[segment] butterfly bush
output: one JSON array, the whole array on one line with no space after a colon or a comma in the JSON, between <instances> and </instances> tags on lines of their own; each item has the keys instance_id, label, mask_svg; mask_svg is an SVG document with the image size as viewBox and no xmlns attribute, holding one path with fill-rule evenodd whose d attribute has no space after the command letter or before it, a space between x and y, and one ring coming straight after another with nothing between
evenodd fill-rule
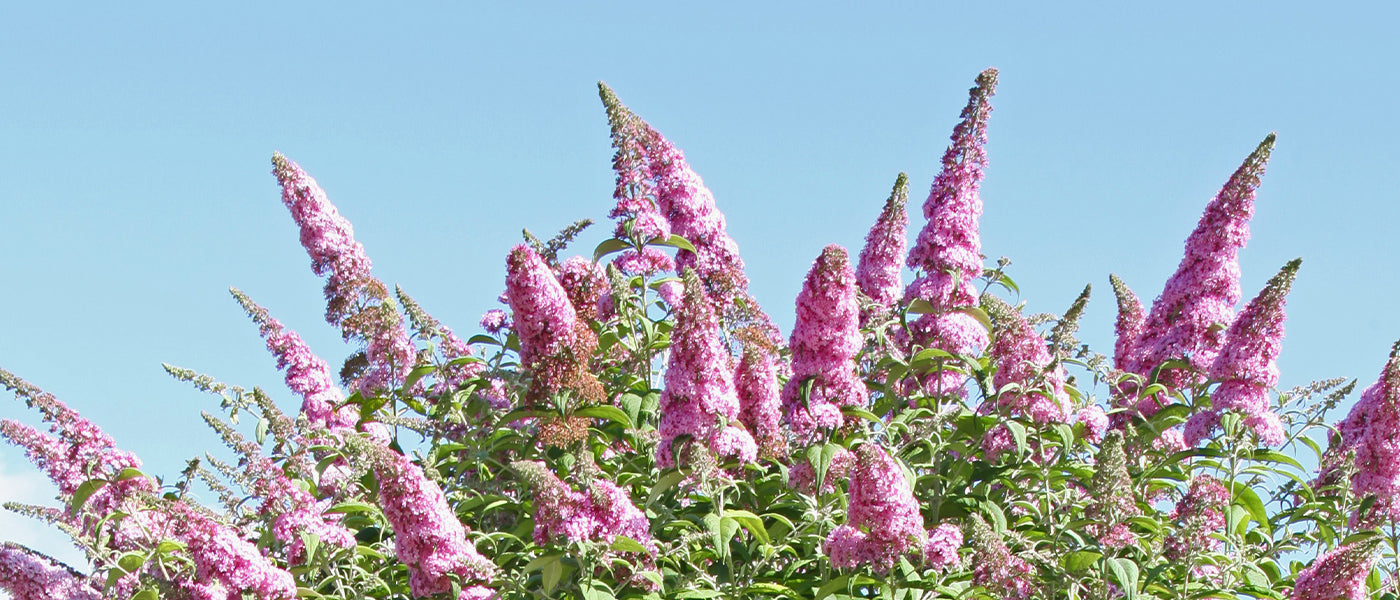
<instances>
[{"instance_id":1,"label":"butterfly bush","mask_svg":"<svg viewBox=\"0 0 1400 600\"><path fill-rule=\"evenodd\" d=\"M908 176L900 173L885 203L852 210L874 216L857 257L837 243L824 246L795 295L793 327L784 333L762 309L722 207L752 199L718 199L678 146L599 84L612 144L613 188L594 207L613 221L590 252L563 253L590 233L586 217L546 240L524 230L522 243L481 259L502 266L498 280L465 282L468 293L500 301L476 322L453 329L403 290L380 281L344 212L300 165L275 153L272 172L311 262L311 278L324 278L327 322L349 343L348 357L333 366L297 332L236 288L231 291L262 337L245 350L270 353L282 381L245 388L189 368L165 366L168 373L189 385L221 447L191 458L178 473L154 474L93 422L33 384L0 369L0 381L35 417L0 420L0 433L55 484L54 503L4 507L71 537L81 562L69 566L13 541L0 543L0 590L19 600L291 599L466 600L858 599L1061 600L1256 598L1303 600L1391 598L1400 579L1400 344L1385 361L1358 356L1362 371L1381 375L1356 395L1356 381L1340 377L1283 387L1285 304L1300 262L1290 262L1241 308L1241 262L1254 212L1273 210L1257 192L1275 137L1268 135L1207 205L1162 293L1147 308L1117 274L1108 276L1117 303L1111 356L1077 339L1090 286L1057 315L1017 284L1009 258L984 265L981 212L1016 210L1018 199L980 196L996 142L988 134L997 70L977 76L921 211L907 214ZM113 403L139 393L112 387ZM1070 263L1059 276L1081 276Z\"/></svg>"}]
</instances>

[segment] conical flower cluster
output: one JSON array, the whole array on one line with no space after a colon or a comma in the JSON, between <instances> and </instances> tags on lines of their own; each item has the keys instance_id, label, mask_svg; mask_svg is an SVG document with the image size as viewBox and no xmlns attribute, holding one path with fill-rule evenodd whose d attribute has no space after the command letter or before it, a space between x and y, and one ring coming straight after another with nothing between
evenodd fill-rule
<instances>
[{"instance_id":1,"label":"conical flower cluster","mask_svg":"<svg viewBox=\"0 0 1400 600\"><path fill-rule=\"evenodd\" d=\"M1283 341L1286 297L1302 260L1296 259L1287 264L1243 310L1227 331L1224 346L1209 370L1209 378L1222 382L1211 396L1212 410L1192 417L1212 423L1217 422L1222 411L1232 411L1244 415L1244 422L1264 445L1277 446L1285 440L1281 421L1270 405L1269 390L1278 383L1279 371L1276 362ZM1194 427L1188 421L1186 443L1193 447L1203 439L1200 426Z\"/></svg>"},{"instance_id":2,"label":"conical flower cluster","mask_svg":"<svg viewBox=\"0 0 1400 600\"><path fill-rule=\"evenodd\" d=\"M868 401L868 390L856 372L854 359L864 343L860 330L856 282L845 250L838 245L828 245L811 268L796 302L796 319L790 342L792 354L792 375L783 390L782 399L785 416L792 432L800 438L809 438L819 429L828 430L840 427L844 422L840 406L864 407Z\"/></svg>"},{"instance_id":3,"label":"conical flower cluster","mask_svg":"<svg viewBox=\"0 0 1400 600\"><path fill-rule=\"evenodd\" d=\"M102 600L102 595L94 582L44 556L16 544L7 542L0 545L0 589L7 593L12 600Z\"/></svg>"},{"instance_id":4,"label":"conical flower cluster","mask_svg":"<svg viewBox=\"0 0 1400 600\"><path fill-rule=\"evenodd\" d=\"M657 465L665 469L676 464L672 446L676 439L687 435L691 443L704 445L721 457L752 461L757 455L757 445L748 431L734 425L738 420L740 406L733 380L733 368L729 354L719 338L719 325L700 281L693 269L687 269L683 274L685 290L684 301L676 310L676 324L671 333L671 349L665 376L665 387L660 399L659 444L657 448Z\"/></svg>"},{"instance_id":5,"label":"conical flower cluster","mask_svg":"<svg viewBox=\"0 0 1400 600\"><path fill-rule=\"evenodd\" d=\"M1376 502L1369 514L1357 516L1363 522L1400 520L1400 343L1396 343L1378 380L1365 390L1346 418L1339 423L1340 446L1331 451L1341 453L1354 452L1356 473L1352 478L1352 492L1358 498L1375 496Z\"/></svg>"},{"instance_id":6,"label":"conical flower cluster","mask_svg":"<svg viewBox=\"0 0 1400 600\"><path fill-rule=\"evenodd\" d=\"M850 473L849 503L846 523L833 530L826 540L825 551L836 568L853 568L866 564L878 572L888 572L902 556L912 553L921 557L928 555L938 563L949 564L956 560L956 546L949 548L954 539L960 544L961 536L952 536L943 529L935 530L939 543L929 546L930 534L924 528L918 502L914 497L904 471L886 451L874 444L867 443L856 450L856 463Z\"/></svg>"},{"instance_id":7,"label":"conical flower cluster","mask_svg":"<svg viewBox=\"0 0 1400 600\"><path fill-rule=\"evenodd\" d=\"M594 334L579 318L567 291L545 261L529 246L522 244L512 249L507 261L506 298L512 310L515 330L519 338L521 363L529 369L532 375L530 395L537 400L562 389L573 389L586 399L595 401L601 398L601 390L596 378L587 370L587 362L597 342Z\"/></svg>"},{"instance_id":8,"label":"conical flower cluster","mask_svg":"<svg viewBox=\"0 0 1400 600\"><path fill-rule=\"evenodd\" d=\"M983 296L983 303L993 320L996 338L989 351L997 370L993 378L993 387L1000 392L995 397L995 403L984 404L981 410L1011 416L1028 418L1039 424L1067 422L1070 417L1071 402L1066 392L1063 369L1057 365L1052 366L1052 357L1045 341L1017 310L994 296ZM1017 389L1002 391L1013 384Z\"/></svg>"},{"instance_id":9,"label":"conical flower cluster","mask_svg":"<svg viewBox=\"0 0 1400 600\"><path fill-rule=\"evenodd\" d=\"M902 293L903 285L901 273L907 250L906 232L908 219L906 207L908 196L908 179L906 174L900 173L897 178L893 190L882 211L866 237L855 275L860 290L875 304L886 309L894 305Z\"/></svg>"},{"instance_id":10,"label":"conical flower cluster","mask_svg":"<svg viewBox=\"0 0 1400 600\"><path fill-rule=\"evenodd\" d=\"M923 206L924 216L928 219L909 255L907 265L919 272L919 276L905 291L906 301L925 300L934 310L910 324L910 333L915 343L955 353L980 352L987 343L987 332L975 318L960 310L976 307L978 295L974 282L982 273L979 221L983 209L979 191L987 163L985 148L988 118L991 110L989 100L995 90L997 71L989 68L979 76L952 136L952 143L944 154L942 167ZM961 389L962 375L945 370L935 381L934 393L955 393Z\"/></svg>"},{"instance_id":11,"label":"conical flower cluster","mask_svg":"<svg viewBox=\"0 0 1400 600\"><path fill-rule=\"evenodd\" d=\"M1209 370L1224 341L1224 328L1234 320L1233 308L1241 299L1238 253L1249 239L1249 222L1253 214L1256 191L1274 143L1274 137L1271 133L1240 166L1206 208L1196 228L1186 240L1184 257L1146 317L1141 334L1125 364L1127 370L1144 376L1167 359L1187 359L1197 375L1176 373L1162 380L1175 387L1197 380ZM1161 408L1160 398L1147 398L1139 403L1138 409L1149 416Z\"/></svg>"},{"instance_id":12,"label":"conical flower cluster","mask_svg":"<svg viewBox=\"0 0 1400 600\"><path fill-rule=\"evenodd\" d=\"M734 381L740 404L739 419L752 434L758 446L760 455L772 458L786 455L785 442L781 428L781 406L777 367L770 352L758 348L746 347L735 371Z\"/></svg>"},{"instance_id":13,"label":"conical flower cluster","mask_svg":"<svg viewBox=\"0 0 1400 600\"><path fill-rule=\"evenodd\" d=\"M299 165L276 153L273 158L274 171L283 189L283 201L301 230L301 241L311 258L313 271L328 278L325 289L328 306L326 316L329 323L341 327L345 339L359 339L365 343L364 354L367 365L355 380L355 387L367 395L383 390L402 380L414 365L415 351L396 307L384 285L370 274L371 263L360 243L354 239L351 225L330 202L321 187Z\"/></svg>"},{"instance_id":14,"label":"conical flower cluster","mask_svg":"<svg viewBox=\"0 0 1400 600\"><path fill-rule=\"evenodd\" d=\"M1362 541L1340 546L1319 557L1298 573L1291 600L1362 600L1369 597L1366 582L1375 562L1375 542Z\"/></svg>"}]
</instances>

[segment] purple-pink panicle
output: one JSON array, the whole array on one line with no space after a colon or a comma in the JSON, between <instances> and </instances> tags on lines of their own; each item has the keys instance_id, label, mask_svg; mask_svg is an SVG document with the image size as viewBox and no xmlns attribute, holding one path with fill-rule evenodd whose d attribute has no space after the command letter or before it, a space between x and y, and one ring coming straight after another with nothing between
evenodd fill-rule
<instances>
[{"instance_id":1,"label":"purple-pink panicle","mask_svg":"<svg viewBox=\"0 0 1400 600\"><path fill-rule=\"evenodd\" d=\"M558 280L565 291L578 316L588 320L600 320L606 318L610 307L610 302L605 308L603 300L610 291L608 278L599 265L584 257L576 256L563 261L557 269Z\"/></svg>"},{"instance_id":2,"label":"purple-pink panicle","mask_svg":"<svg viewBox=\"0 0 1400 600\"><path fill-rule=\"evenodd\" d=\"M1032 594L1031 579L1034 573L1033 567L1023 559L1013 554L1004 541L986 522L979 514L974 513L967 519L966 536L972 548L973 583L1002 598L1010 600L1026 600Z\"/></svg>"},{"instance_id":3,"label":"purple-pink panicle","mask_svg":"<svg viewBox=\"0 0 1400 600\"><path fill-rule=\"evenodd\" d=\"M190 585L200 597L210 600L239 600L247 593L270 600L291 600L298 595L292 574L276 566L252 543L240 537L235 530L213 519L203 511L181 502L171 504L170 515L177 539L185 544L195 568L195 581Z\"/></svg>"},{"instance_id":4,"label":"purple-pink panicle","mask_svg":"<svg viewBox=\"0 0 1400 600\"><path fill-rule=\"evenodd\" d=\"M810 439L819 428L840 427L844 421L838 407L846 406L864 407L868 401L868 390L856 371L854 359L864 342L859 326L859 311L856 282L845 250L838 245L828 245L814 263L796 300L796 318L790 341L792 356L792 374L782 392L782 404L789 428L800 438ZM810 390L805 402L800 395L805 386Z\"/></svg>"},{"instance_id":5,"label":"purple-pink panicle","mask_svg":"<svg viewBox=\"0 0 1400 600\"><path fill-rule=\"evenodd\" d=\"M1361 521L1368 523L1378 518L1385 521L1400 521L1400 342L1396 343L1378 380L1366 389L1345 419L1338 423L1341 445L1332 452L1354 452L1356 473L1352 478L1352 492L1358 499L1370 495L1375 496L1376 502L1368 515L1357 515Z\"/></svg>"},{"instance_id":6,"label":"purple-pink panicle","mask_svg":"<svg viewBox=\"0 0 1400 600\"><path fill-rule=\"evenodd\" d=\"M512 249L507 262L506 295L514 316L515 330L519 338L521 364L532 370L536 387L546 391L556 391L563 386L565 375L552 359L574 348L582 327L574 307L564 287L543 259L531 247L521 244Z\"/></svg>"},{"instance_id":7,"label":"purple-pink panicle","mask_svg":"<svg viewBox=\"0 0 1400 600\"><path fill-rule=\"evenodd\" d=\"M657 238L668 238L671 233L671 226L656 204L655 187L650 166L651 157L646 142L649 128L621 102L609 87L599 81L598 87L610 124L612 144L614 148L613 167L616 174L614 196L617 206L609 213L609 217L619 220L614 234L616 238L638 241L644 243ZM669 268L648 270L648 274L675 269L673 262ZM648 269L657 267L654 263Z\"/></svg>"},{"instance_id":8,"label":"purple-pink panicle","mask_svg":"<svg viewBox=\"0 0 1400 600\"><path fill-rule=\"evenodd\" d=\"M1243 310L1227 331L1223 347L1210 367L1209 378L1221 382L1211 396L1212 412L1233 411L1243 416L1245 423L1264 445L1276 446L1284 442L1284 432L1279 418L1270 405L1269 390L1278 383L1279 373L1276 361L1281 349L1284 331L1286 297L1302 260L1296 259L1287 264ZM1199 427L1185 438L1188 445L1195 446L1202 440L1200 429L1208 431L1212 428Z\"/></svg>"},{"instance_id":9,"label":"purple-pink panicle","mask_svg":"<svg viewBox=\"0 0 1400 600\"><path fill-rule=\"evenodd\" d=\"M1211 535L1224 528L1226 522L1223 508L1229 506L1232 496L1219 479L1206 475L1197 475L1192 480L1187 492L1177 503L1171 519L1178 524L1176 534L1165 537L1164 555L1173 560L1184 559L1196 553L1212 551L1219 547L1220 541Z\"/></svg>"},{"instance_id":10,"label":"purple-pink panicle","mask_svg":"<svg viewBox=\"0 0 1400 600\"><path fill-rule=\"evenodd\" d=\"M1359 541L1337 547L1314 560L1310 565L1299 572L1290 600L1362 600L1369 597L1366 582L1375 562L1375 541Z\"/></svg>"},{"instance_id":11,"label":"purple-pink panicle","mask_svg":"<svg viewBox=\"0 0 1400 600\"><path fill-rule=\"evenodd\" d=\"M326 316L328 322L341 328L345 339L359 339L365 343L364 353L367 365L354 384L363 393L370 394L381 391L403 380L415 363L415 350L397 308L384 284L370 274L371 263L360 243L354 239L351 224L339 214L322 189L302 168L279 153L273 156L274 171L283 189L283 201L301 230L301 241L312 260L313 272L328 277L325 289L328 306Z\"/></svg>"},{"instance_id":12,"label":"purple-pink panicle","mask_svg":"<svg viewBox=\"0 0 1400 600\"><path fill-rule=\"evenodd\" d=\"M736 370L734 379L740 405L739 419L753 435L761 456L775 458L786 454L784 437L780 428L781 416L780 393L777 369L771 352L751 346L745 349Z\"/></svg>"},{"instance_id":13,"label":"purple-pink panicle","mask_svg":"<svg viewBox=\"0 0 1400 600\"><path fill-rule=\"evenodd\" d=\"M1128 370L1130 365L1135 367L1137 363L1136 355L1145 317L1143 307L1137 295L1115 274L1110 274L1110 281L1116 295L1118 311L1115 326L1114 367L1121 370Z\"/></svg>"},{"instance_id":14,"label":"purple-pink panicle","mask_svg":"<svg viewBox=\"0 0 1400 600\"><path fill-rule=\"evenodd\" d=\"M925 554L928 537L919 508L903 470L887 452L874 444L868 443L857 449L855 464L850 474L849 502L846 523L833 530L826 540L825 551L836 568L854 568L861 565L868 565L878 572L888 572L901 556L910 553Z\"/></svg>"},{"instance_id":15,"label":"purple-pink panicle","mask_svg":"<svg viewBox=\"0 0 1400 600\"><path fill-rule=\"evenodd\" d=\"M571 542L591 541L612 544L617 536L625 536L648 547L653 546L647 518L633 503L627 491L610 481L596 477L589 480L584 490L578 492L561 480L541 461L519 461L511 465L534 488L535 510L534 540L543 545L558 537Z\"/></svg>"},{"instance_id":16,"label":"purple-pink panicle","mask_svg":"<svg viewBox=\"0 0 1400 600\"><path fill-rule=\"evenodd\" d=\"M907 230L908 217L906 208L908 196L908 179L906 174L899 173L894 188L881 213L865 238L865 244L860 254L855 276L860 290L875 304L887 310L899 300L903 287L901 273L907 250Z\"/></svg>"},{"instance_id":17,"label":"purple-pink panicle","mask_svg":"<svg viewBox=\"0 0 1400 600\"><path fill-rule=\"evenodd\" d=\"M924 216L928 219L909 254L907 264L918 272L918 278L905 289L905 301L925 300L933 309L909 325L912 342L954 353L972 353L981 351L987 343L987 332L976 319L961 310L976 307L978 294L974 282L982 273L979 221L983 206L979 191L987 163L985 148L988 118L991 110L989 99L994 93L997 77L996 69L988 69L979 76L942 160L942 167L923 206ZM935 394L959 393L964 376L950 371L942 371L933 378Z\"/></svg>"},{"instance_id":18,"label":"purple-pink panicle","mask_svg":"<svg viewBox=\"0 0 1400 600\"><path fill-rule=\"evenodd\" d=\"M285 371L285 382L288 388L302 397L302 413L313 427L327 429L333 432L353 431L359 417L359 410L353 406L340 406L344 399L343 393L335 383L329 365L314 353L296 332L287 328L239 290L234 289L230 291L258 326L267 347L276 359L278 369Z\"/></svg>"},{"instance_id":19,"label":"purple-pink panicle","mask_svg":"<svg viewBox=\"0 0 1400 600\"><path fill-rule=\"evenodd\" d=\"M495 574L496 567L478 552L466 537L466 530L447 501L441 488L427 477L421 468L406 456L388 449L377 449L376 474L379 480L379 498L381 507L394 532L395 553L398 560L409 568L409 583L414 596L425 597L446 592L451 588L450 574L456 574L465 582L489 582Z\"/></svg>"},{"instance_id":20,"label":"purple-pink panicle","mask_svg":"<svg viewBox=\"0 0 1400 600\"><path fill-rule=\"evenodd\" d=\"M1164 383L1177 387L1200 380L1214 362L1224 340L1223 328L1233 321L1233 308L1241 299L1238 253L1249 239L1249 221L1253 214L1256 191L1274 143L1275 136L1270 133L1238 168L1206 208L1196 228L1186 240L1184 257L1147 314L1132 360L1126 366L1127 370L1145 376L1160 363L1169 359L1187 359L1195 373L1176 373L1162 379ZM1139 410L1149 416L1161 408L1160 398L1152 397L1139 402Z\"/></svg>"},{"instance_id":21,"label":"purple-pink panicle","mask_svg":"<svg viewBox=\"0 0 1400 600\"><path fill-rule=\"evenodd\" d=\"M663 468L676 464L671 445L679 437L688 435L693 443L706 445L713 451L738 449L732 444L734 435L750 436L747 431L720 433L739 419L739 399L734 385L732 359L721 341L718 322L700 281L693 269L684 271L685 299L675 313L675 325L671 333L671 345L659 407L660 417L659 428L660 442L657 448L657 465ZM755 447L751 436L746 447Z\"/></svg>"},{"instance_id":22,"label":"purple-pink panicle","mask_svg":"<svg viewBox=\"0 0 1400 600\"><path fill-rule=\"evenodd\" d=\"M13 543L6 542L0 545L0 590L6 591L13 600L102 600L102 595L91 580L45 556Z\"/></svg>"},{"instance_id":23,"label":"purple-pink panicle","mask_svg":"<svg viewBox=\"0 0 1400 600\"><path fill-rule=\"evenodd\" d=\"M1017 310L994 296L988 295L983 297L984 304L994 323L996 338L989 351L997 370L993 378L993 388L1001 392L980 408L985 413L997 412L1008 416L1028 418L1038 424L1061 423L1069 420L1071 403L1065 388L1064 371L1059 365L1054 365L1046 342ZM1013 390L1000 391L1011 384L1018 387Z\"/></svg>"}]
</instances>

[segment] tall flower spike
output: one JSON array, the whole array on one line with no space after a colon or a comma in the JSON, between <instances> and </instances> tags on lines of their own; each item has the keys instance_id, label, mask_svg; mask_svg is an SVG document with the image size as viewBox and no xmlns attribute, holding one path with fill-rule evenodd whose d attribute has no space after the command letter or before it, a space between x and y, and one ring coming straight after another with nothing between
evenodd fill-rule
<instances>
[{"instance_id":1,"label":"tall flower spike","mask_svg":"<svg viewBox=\"0 0 1400 600\"><path fill-rule=\"evenodd\" d=\"M1096 457L1096 463L1090 486L1091 500L1085 511L1085 516L1091 523L1085 528L1106 547L1121 548L1135 543L1136 537L1128 526L1126 521L1140 514L1127 467L1123 433L1115 429L1107 434Z\"/></svg>"},{"instance_id":2,"label":"tall flower spike","mask_svg":"<svg viewBox=\"0 0 1400 600\"><path fill-rule=\"evenodd\" d=\"M1346 418L1337 424L1341 439L1340 446L1332 451L1342 453L1355 452L1356 473L1352 479L1352 493L1359 499L1373 494L1377 501L1369 514L1358 515L1359 520L1368 523L1376 519L1393 521L1400 520L1400 342L1397 341L1378 380L1365 390Z\"/></svg>"},{"instance_id":3,"label":"tall flower spike","mask_svg":"<svg viewBox=\"0 0 1400 600\"><path fill-rule=\"evenodd\" d=\"M979 222L982 206L979 190L987 163L985 148L988 118L991 110L989 99L994 93L997 77L996 69L988 69L979 75L943 158L942 167L923 206L924 216L928 219L908 257L907 265L919 272L919 277L905 289L905 300L923 299L935 310L911 323L910 332L915 343L956 353L978 352L987 344L987 333L973 317L958 310L977 306L978 295L973 281L982 274ZM961 388L962 375L946 371L936 377L935 393L951 393Z\"/></svg>"},{"instance_id":4,"label":"tall flower spike","mask_svg":"<svg viewBox=\"0 0 1400 600\"><path fill-rule=\"evenodd\" d=\"M902 261L907 251L906 233L908 218L906 207L908 196L908 176L904 173L899 173L890 196L875 223L865 238L866 242L860 254L856 277L860 290L876 304L887 309L899 299L903 286L901 275Z\"/></svg>"},{"instance_id":5,"label":"tall flower spike","mask_svg":"<svg viewBox=\"0 0 1400 600\"><path fill-rule=\"evenodd\" d=\"M780 394L777 369L771 352L749 345L744 351L735 374L735 384L740 403L739 419L752 433L759 448L760 455L771 458L778 458L786 455L785 441L780 427L781 415Z\"/></svg>"},{"instance_id":6,"label":"tall flower spike","mask_svg":"<svg viewBox=\"0 0 1400 600\"><path fill-rule=\"evenodd\" d=\"M812 266L796 301L796 318L790 342L793 372L782 392L783 409L790 428L801 440L811 439L818 429L840 428L844 422L840 406L864 407L868 401L868 390L856 372L855 357L862 347L863 338L860 332L856 282L845 249L833 244L826 247ZM802 389L808 390L807 399L802 398Z\"/></svg>"},{"instance_id":7,"label":"tall flower spike","mask_svg":"<svg viewBox=\"0 0 1400 600\"><path fill-rule=\"evenodd\" d=\"M6 591L13 600L101 600L102 595L91 580L48 557L11 542L0 543L0 590Z\"/></svg>"},{"instance_id":8,"label":"tall flower spike","mask_svg":"<svg viewBox=\"0 0 1400 600\"><path fill-rule=\"evenodd\" d=\"M643 242L656 238L667 238L671 233L671 226L656 204L655 188L649 166L650 157L646 141L648 127L620 101L612 89L600 81L598 85L600 97L606 110L611 131L612 144L616 151L613 160L616 182L614 195L617 205L608 215L618 221L614 236L620 239L634 239Z\"/></svg>"},{"instance_id":9,"label":"tall flower spike","mask_svg":"<svg viewBox=\"0 0 1400 600\"><path fill-rule=\"evenodd\" d=\"M1017 310L995 296L985 295L982 301L994 323L996 338L989 351L997 368L993 381L994 388L1000 390L1009 385L1019 386L1018 390L1001 392L995 398L995 404L984 404L981 410L1031 419L1040 424L1068 422L1072 406L1065 388L1063 369L1058 365L1052 365L1053 359L1044 340Z\"/></svg>"},{"instance_id":10,"label":"tall flower spike","mask_svg":"<svg viewBox=\"0 0 1400 600\"><path fill-rule=\"evenodd\" d=\"M1110 281L1117 299L1118 310L1115 328L1116 339L1115 343L1114 364L1115 368L1126 370L1137 363L1136 354L1145 316L1142 305L1136 294L1115 274L1110 274Z\"/></svg>"},{"instance_id":11,"label":"tall flower spike","mask_svg":"<svg viewBox=\"0 0 1400 600\"><path fill-rule=\"evenodd\" d=\"M1240 300L1238 253L1249 239L1249 222L1253 214L1256 192L1275 141L1275 134L1269 134L1246 159L1207 206L1196 228L1186 240L1184 257L1147 314L1134 358L1125 366L1128 370L1144 376L1166 359L1187 358L1196 374L1173 372L1162 381L1175 388L1200 380L1214 362L1224 340L1223 328L1233 320L1233 308ZM1138 408L1148 417L1161 407L1156 399L1146 399Z\"/></svg>"},{"instance_id":12,"label":"tall flower spike","mask_svg":"<svg viewBox=\"0 0 1400 600\"><path fill-rule=\"evenodd\" d=\"M739 401L733 380L733 369L730 356L720 340L718 323L698 276L693 269L686 269L682 277L685 288L684 301L676 310L676 322L671 334L671 348L665 375L665 386L660 399L659 444L657 450L657 463L662 469L675 465L672 444L680 436L689 436L692 443L705 445L722 457L733 457L745 461L754 460L757 450L755 442L747 431L731 424L738 420Z\"/></svg>"},{"instance_id":13,"label":"tall flower spike","mask_svg":"<svg viewBox=\"0 0 1400 600\"><path fill-rule=\"evenodd\" d=\"M238 289L230 288L231 293L257 325L269 351L275 356L278 369L285 371L285 382L288 388L303 397L302 412L312 426L325 428L333 432L353 431L359 417L359 410L353 406L339 407L345 397L335 383L328 364L314 353L296 332L286 328L263 308Z\"/></svg>"},{"instance_id":14,"label":"tall flower spike","mask_svg":"<svg viewBox=\"0 0 1400 600\"><path fill-rule=\"evenodd\" d=\"M314 273L328 277L325 289L328 305L326 317L330 324L341 327L344 338L362 340L367 367L355 378L355 386L367 394L388 388L403 379L414 365L415 351L396 306L384 284L370 274L371 264L361 244L354 239L352 225L341 216L319 185L300 166L278 153L273 156L274 171L283 189L283 201L301 230L301 241L311 258Z\"/></svg>"},{"instance_id":15,"label":"tall flower spike","mask_svg":"<svg viewBox=\"0 0 1400 600\"><path fill-rule=\"evenodd\" d=\"M1293 600L1362 600L1368 597L1366 581L1372 570L1375 560L1376 541L1361 541L1337 547L1318 558L1298 574L1291 598Z\"/></svg>"},{"instance_id":16,"label":"tall flower spike","mask_svg":"<svg viewBox=\"0 0 1400 600\"><path fill-rule=\"evenodd\" d=\"M1284 432L1279 417L1270 407L1269 389L1278 384L1279 372L1276 361L1281 349L1284 331L1286 297L1302 260L1296 259L1286 264L1254 299L1249 302L1227 331L1224 344L1209 372L1210 379L1222 382L1211 396L1213 420L1217 420L1221 411L1234 411L1244 416L1245 423L1265 445L1275 446L1284 442ZM1193 446L1202 441L1197 436L1187 436L1186 444Z\"/></svg>"},{"instance_id":17,"label":"tall flower spike","mask_svg":"<svg viewBox=\"0 0 1400 600\"><path fill-rule=\"evenodd\" d=\"M567 292L554 273L538 254L527 245L517 245L507 259L506 297L514 315L515 329L520 341L521 363L531 370L532 377L530 396L537 399L562 389L573 389L586 399L597 400L602 392L596 378L587 369L587 361L596 345L596 338L587 325L580 320Z\"/></svg>"},{"instance_id":18,"label":"tall flower spike","mask_svg":"<svg viewBox=\"0 0 1400 600\"><path fill-rule=\"evenodd\" d=\"M850 497L846 523L833 530L826 540L825 551L836 568L853 568L860 565L868 565L878 572L888 572L903 555L911 553L923 554L928 540L919 508L903 470L885 451L874 444L867 443L859 447L856 453L856 463L850 475Z\"/></svg>"},{"instance_id":19,"label":"tall flower spike","mask_svg":"<svg viewBox=\"0 0 1400 600\"><path fill-rule=\"evenodd\" d=\"M380 504L394 532L395 553L399 561L408 567L410 588L415 597L425 597L446 592L452 587L449 575L455 574L466 582L489 582L496 573L495 565L478 553L466 537L466 530L447 501L440 487L427 478L421 468L406 456L385 448L371 448L375 454L376 472L380 484L379 494Z\"/></svg>"}]
</instances>

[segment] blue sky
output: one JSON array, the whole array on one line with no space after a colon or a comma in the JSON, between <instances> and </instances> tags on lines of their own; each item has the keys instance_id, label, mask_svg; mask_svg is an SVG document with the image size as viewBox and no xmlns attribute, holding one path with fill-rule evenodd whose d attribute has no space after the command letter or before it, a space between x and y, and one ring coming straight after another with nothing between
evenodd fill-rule
<instances>
[{"instance_id":1,"label":"blue sky","mask_svg":"<svg viewBox=\"0 0 1400 600\"><path fill-rule=\"evenodd\" d=\"M1290 301L1282 387L1340 374L1373 381L1400 329L1396 312L1400 163L1395 7L1357 6L1321 11L1303 4L1181 3L1153 7L1055 3L846 5L821 3L690 6L634 3L476 6L442 2L391 11L369 3L302 3L231 7L24 3L8 8L0 29L0 270L9 288L0 298L0 365L55 393L145 458L150 472L173 476L186 459L217 443L198 416L218 404L164 375L161 361L193 368L242 385L262 385L294 407L255 331L225 290L237 285L302 334L334 365L349 351L322 318L321 293L269 170L271 153L280 149L315 176L355 227L381 278L401 286L458 331L470 331L503 287L504 257L524 226L543 235L581 217L606 220L612 183L607 125L593 85L601 79L682 149L713 191L747 262L755 295L785 329L803 276L823 245L835 242L856 251L899 170L910 173L913 203L922 202L974 75L989 65L1002 70L991 126L982 235L989 262L1006 255L1031 311L1062 311L1087 282L1096 287L1081 336L1107 353L1114 310L1107 274L1117 272L1147 301L1161 291L1201 210L1242 159L1272 130L1280 137L1260 194L1251 242L1241 256L1246 298L1293 256L1305 259ZM0 448L0 499L41 500L47 493L17 450ZM0 531L28 542L41 534L2 516ZM18 401L2 400L0 417L33 420ZM609 227L602 222L575 250L585 254ZM63 544L33 542L58 554Z\"/></svg>"}]
</instances>

